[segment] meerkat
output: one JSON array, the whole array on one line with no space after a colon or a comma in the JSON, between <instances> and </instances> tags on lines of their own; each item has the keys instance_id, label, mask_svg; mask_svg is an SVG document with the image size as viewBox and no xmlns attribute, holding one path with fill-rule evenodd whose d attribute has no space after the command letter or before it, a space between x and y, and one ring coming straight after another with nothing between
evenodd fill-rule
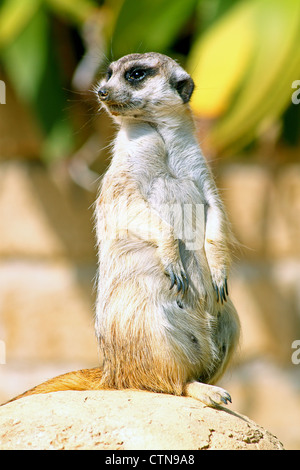
<instances>
[{"instance_id":1,"label":"meerkat","mask_svg":"<svg viewBox=\"0 0 300 470\"><path fill-rule=\"evenodd\" d=\"M103 178L95 208L97 237L99 252L98 287L96 306L95 328L103 363L97 368L72 372L52 379L19 396L63 390L138 389L195 397L210 407L228 403L232 399L227 391L214 385L223 374L238 343L240 326L236 311L228 295L228 273L230 262L230 226L211 172L198 144L194 122L189 103L194 87L193 79L176 61L160 53L129 54L110 64L105 78L99 82L95 91L101 107L107 111L119 127L113 146L111 163Z\"/></svg>"}]
</instances>

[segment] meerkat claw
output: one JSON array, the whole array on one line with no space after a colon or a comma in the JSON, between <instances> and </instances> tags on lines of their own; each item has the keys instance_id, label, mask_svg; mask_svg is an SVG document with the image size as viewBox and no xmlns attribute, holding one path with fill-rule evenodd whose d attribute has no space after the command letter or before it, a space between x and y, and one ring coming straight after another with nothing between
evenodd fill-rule
<instances>
[{"instance_id":1,"label":"meerkat claw","mask_svg":"<svg viewBox=\"0 0 300 470\"><path fill-rule=\"evenodd\" d=\"M184 295L187 290L188 290L189 286L189 281L186 275L182 270L181 273L183 281L183 293Z\"/></svg>"},{"instance_id":2,"label":"meerkat claw","mask_svg":"<svg viewBox=\"0 0 300 470\"><path fill-rule=\"evenodd\" d=\"M217 286L217 284L213 283L213 285L216 295L216 299L218 303L220 301L222 304L227 301L228 294L228 290L227 279L225 279L224 283L225 284L221 286Z\"/></svg>"},{"instance_id":3,"label":"meerkat claw","mask_svg":"<svg viewBox=\"0 0 300 470\"><path fill-rule=\"evenodd\" d=\"M226 405L228 404L228 402L232 403L232 401L231 397L227 391L226 393L225 391L224 396L221 397L221 401Z\"/></svg>"},{"instance_id":4,"label":"meerkat claw","mask_svg":"<svg viewBox=\"0 0 300 470\"><path fill-rule=\"evenodd\" d=\"M171 280L171 284L170 289L171 290L175 284L176 280L175 274L171 271L173 270L167 270L167 271L169 275Z\"/></svg>"},{"instance_id":5,"label":"meerkat claw","mask_svg":"<svg viewBox=\"0 0 300 470\"><path fill-rule=\"evenodd\" d=\"M183 282L180 278L179 276L176 276L177 292L178 294L182 289L183 291L184 286Z\"/></svg>"},{"instance_id":6,"label":"meerkat claw","mask_svg":"<svg viewBox=\"0 0 300 470\"><path fill-rule=\"evenodd\" d=\"M180 275L174 273L173 267L169 266L166 270L167 275L169 275L171 281L170 290L175 286L173 285L177 285L177 294L181 291L183 295L185 294L188 288L189 284L188 280L184 272L181 269Z\"/></svg>"},{"instance_id":7,"label":"meerkat claw","mask_svg":"<svg viewBox=\"0 0 300 470\"><path fill-rule=\"evenodd\" d=\"M227 398L221 397L221 401L226 405L228 404Z\"/></svg>"},{"instance_id":8,"label":"meerkat claw","mask_svg":"<svg viewBox=\"0 0 300 470\"><path fill-rule=\"evenodd\" d=\"M217 302L219 302L219 292L218 288L214 283L213 285L214 289L216 293Z\"/></svg>"},{"instance_id":9,"label":"meerkat claw","mask_svg":"<svg viewBox=\"0 0 300 470\"><path fill-rule=\"evenodd\" d=\"M220 296L221 298L221 302L223 305L223 301L226 301L225 290L224 292L224 287L222 286L220 290L221 294Z\"/></svg>"}]
</instances>

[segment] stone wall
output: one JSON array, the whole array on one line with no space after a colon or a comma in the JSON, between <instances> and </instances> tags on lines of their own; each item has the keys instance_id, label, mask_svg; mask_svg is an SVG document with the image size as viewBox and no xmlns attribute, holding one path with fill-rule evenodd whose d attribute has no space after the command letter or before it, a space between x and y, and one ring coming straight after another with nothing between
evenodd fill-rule
<instances>
[{"instance_id":1,"label":"stone wall","mask_svg":"<svg viewBox=\"0 0 300 470\"><path fill-rule=\"evenodd\" d=\"M6 400L45 379L59 373L79 367L91 367L97 365L98 356L93 327L93 318L95 294L94 283L96 264L95 241L92 222L94 193L90 193L48 171L41 164L11 160L0 163L0 340L5 343L6 364L0 364L0 401ZM274 172L267 167L237 164L218 169L218 183L225 201L235 234L240 244L235 252L230 283L230 291L242 322L242 340L235 367L224 377L223 384L233 396L233 409L249 416L278 436L286 448L300 447L300 439L297 425L300 421L300 367L291 363L291 343L300 336L300 165L287 165Z\"/></svg>"},{"instance_id":2,"label":"stone wall","mask_svg":"<svg viewBox=\"0 0 300 470\"><path fill-rule=\"evenodd\" d=\"M13 394L33 385L33 381L45 379L50 365L50 374L65 371L72 367L81 367L97 365L97 348L94 336L93 317L95 293L94 282L96 267L96 257L92 218L92 204L95 197L72 184L68 185L58 181L42 166L35 163L10 162L0 164L0 338L6 344L6 365L0 366L0 400L5 399L7 394ZM32 372L32 383L28 378Z\"/></svg>"},{"instance_id":3,"label":"stone wall","mask_svg":"<svg viewBox=\"0 0 300 470\"><path fill-rule=\"evenodd\" d=\"M254 165L231 165L222 171L219 180L219 187L224 189L223 195L235 235L240 245L236 250L232 272L232 296L238 308L244 327L243 356L251 357L260 354L269 355L278 363L291 366L291 345L294 339L300 338L300 165L294 164L281 167L273 172L266 167Z\"/></svg>"},{"instance_id":4,"label":"stone wall","mask_svg":"<svg viewBox=\"0 0 300 470\"><path fill-rule=\"evenodd\" d=\"M300 164L283 165L273 170L266 166L240 164L227 167L220 171L219 186L222 191L234 232L240 244L235 254L230 286L232 298L237 308L242 323L242 339L236 367L223 378L223 386L231 390L234 397L234 409L249 415L260 423L266 425L285 442L287 448L300 448L299 428L300 416L300 366L292 362L292 342L300 337Z\"/></svg>"}]
</instances>

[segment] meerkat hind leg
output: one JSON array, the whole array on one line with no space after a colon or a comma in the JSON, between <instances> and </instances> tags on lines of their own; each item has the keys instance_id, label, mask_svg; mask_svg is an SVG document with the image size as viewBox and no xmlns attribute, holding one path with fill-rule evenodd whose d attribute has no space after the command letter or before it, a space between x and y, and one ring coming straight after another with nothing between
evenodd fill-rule
<instances>
[{"instance_id":1,"label":"meerkat hind leg","mask_svg":"<svg viewBox=\"0 0 300 470\"><path fill-rule=\"evenodd\" d=\"M231 398L228 392L225 390L223 388L207 384L196 381L193 381L186 384L184 388L183 395L191 397L196 399L204 403L205 405L213 407L221 405L227 405L229 401L231 404Z\"/></svg>"}]
</instances>

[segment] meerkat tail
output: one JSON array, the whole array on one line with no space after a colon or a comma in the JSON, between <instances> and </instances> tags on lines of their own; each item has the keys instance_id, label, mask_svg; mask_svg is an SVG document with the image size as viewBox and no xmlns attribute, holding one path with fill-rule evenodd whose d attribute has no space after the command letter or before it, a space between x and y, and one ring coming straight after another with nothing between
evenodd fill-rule
<instances>
[{"instance_id":1,"label":"meerkat tail","mask_svg":"<svg viewBox=\"0 0 300 470\"><path fill-rule=\"evenodd\" d=\"M101 379L102 375L102 370L99 368L94 368L90 369L84 369L67 373L53 378L40 384L35 387L12 399L5 403L9 403L24 397L36 394L43 394L60 391L65 391L70 390L77 391L94 390L98 390L102 388L100 384Z\"/></svg>"}]
</instances>

